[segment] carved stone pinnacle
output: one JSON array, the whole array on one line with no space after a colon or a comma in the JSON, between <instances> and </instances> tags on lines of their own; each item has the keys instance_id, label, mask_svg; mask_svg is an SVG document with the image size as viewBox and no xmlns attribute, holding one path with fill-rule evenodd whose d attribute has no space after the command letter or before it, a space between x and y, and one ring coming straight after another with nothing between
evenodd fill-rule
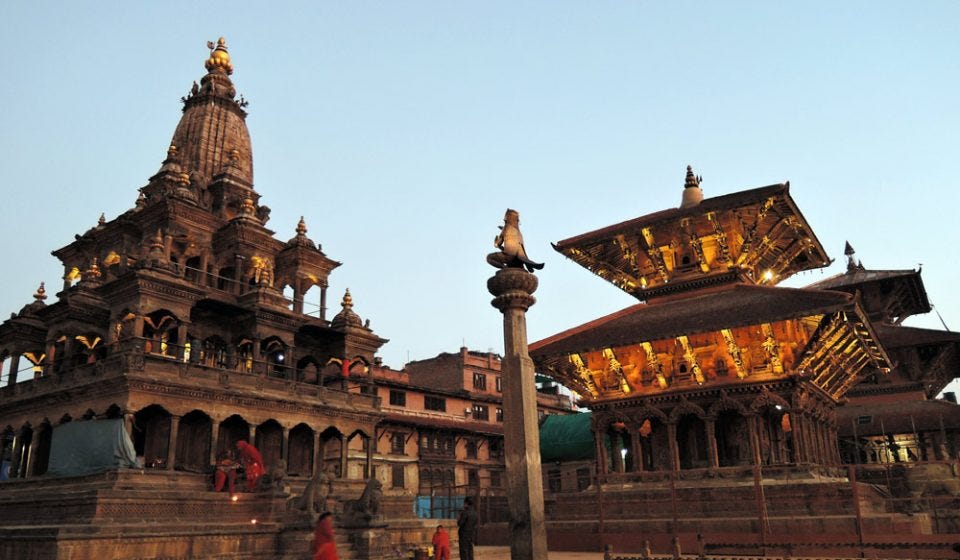
<instances>
[{"instance_id":1,"label":"carved stone pinnacle","mask_svg":"<svg viewBox=\"0 0 960 560\"><path fill-rule=\"evenodd\" d=\"M538 280L536 276L520 268L504 268L488 279L487 286L490 293L495 296L490 304L503 312L512 309L521 309L525 311L537 301L531 294L538 288Z\"/></svg>"}]
</instances>

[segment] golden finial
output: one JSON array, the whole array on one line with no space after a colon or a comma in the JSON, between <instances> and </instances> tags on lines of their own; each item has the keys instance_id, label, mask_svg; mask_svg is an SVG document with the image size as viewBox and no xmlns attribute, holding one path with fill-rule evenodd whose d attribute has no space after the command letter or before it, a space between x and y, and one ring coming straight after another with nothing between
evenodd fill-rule
<instances>
[{"instance_id":1,"label":"golden finial","mask_svg":"<svg viewBox=\"0 0 960 560\"><path fill-rule=\"evenodd\" d=\"M346 309L352 308L353 304L352 297L350 293L349 288L347 288L344 296L342 302L342 307Z\"/></svg>"},{"instance_id":2,"label":"golden finial","mask_svg":"<svg viewBox=\"0 0 960 560\"><path fill-rule=\"evenodd\" d=\"M215 46L212 41L207 41L207 46L210 51L210 55L205 64L206 69L210 72L220 71L228 75L232 74L233 70L224 37L220 37Z\"/></svg>"},{"instance_id":3,"label":"golden finial","mask_svg":"<svg viewBox=\"0 0 960 560\"><path fill-rule=\"evenodd\" d=\"M98 226L101 227L105 225L106 221L105 217L105 213L101 213L101 214L98 220Z\"/></svg>"},{"instance_id":4,"label":"golden finial","mask_svg":"<svg viewBox=\"0 0 960 560\"><path fill-rule=\"evenodd\" d=\"M189 174L185 172L180 172L177 177L177 182L181 185L185 186L190 184L190 179Z\"/></svg>"},{"instance_id":5,"label":"golden finial","mask_svg":"<svg viewBox=\"0 0 960 560\"><path fill-rule=\"evenodd\" d=\"M296 232L298 236L305 236L308 230L303 216L301 216L296 228Z\"/></svg>"},{"instance_id":6,"label":"golden finial","mask_svg":"<svg viewBox=\"0 0 960 560\"><path fill-rule=\"evenodd\" d=\"M167 154L167 159L172 159L176 157L178 150L176 146L172 144L171 144L168 149Z\"/></svg>"},{"instance_id":7,"label":"golden finial","mask_svg":"<svg viewBox=\"0 0 960 560\"><path fill-rule=\"evenodd\" d=\"M37 301L42 301L47 298L45 290L45 283L41 282L37 290L33 296Z\"/></svg>"}]
</instances>

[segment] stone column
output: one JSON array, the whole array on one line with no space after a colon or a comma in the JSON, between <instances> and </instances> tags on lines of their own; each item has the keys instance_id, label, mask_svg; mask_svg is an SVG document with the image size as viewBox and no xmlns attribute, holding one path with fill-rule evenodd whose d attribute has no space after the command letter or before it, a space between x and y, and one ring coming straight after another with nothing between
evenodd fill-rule
<instances>
[{"instance_id":1,"label":"stone column","mask_svg":"<svg viewBox=\"0 0 960 560\"><path fill-rule=\"evenodd\" d=\"M632 465L632 472L642 472L643 470L642 447L639 432L637 428L631 426L630 431L631 454L633 458Z\"/></svg>"},{"instance_id":2,"label":"stone column","mask_svg":"<svg viewBox=\"0 0 960 560\"><path fill-rule=\"evenodd\" d=\"M672 422L667 424L668 430L668 434L671 468L674 471L680 471L680 460L679 449L677 439L677 427L676 423Z\"/></svg>"},{"instance_id":3,"label":"stone column","mask_svg":"<svg viewBox=\"0 0 960 560\"><path fill-rule=\"evenodd\" d=\"M756 415L752 415L747 418L750 444L751 450L751 465L758 466L762 465L762 455L760 445L759 419Z\"/></svg>"},{"instance_id":4,"label":"stone column","mask_svg":"<svg viewBox=\"0 0 960 560\"><path fill-rule=\"evenodd\" d=\"M716 420L712 418L705 419L705 424L707 439L707 451L709 464L711 468L719 468L718 450L716 436Z\"/></svg>"},{"instance_id":5,"label":"stone column","mask_svg":"<svg viewBox=\"0 0 960 560\"><path fill-rule=\"evenodd\" d=\"M349 478L348 474L349 460L349 441L346 435L341 435L341 452L339 460L340 462L340 475L339 477L345 480Z\"/></svg>"},{"instance_id":6,"label":"stone column","mask_svg":"<svg viewBox=\"0 0 960 560\"><path fill-rule=\"evenodd\" d=\"M502 362L502 379L504 418L505 459L507 475L510 522L511 560L547 560L547 549L542 484L536 390L534 380L534 365L528 354L525 312L536 302L532 295L538 284L536 277L520 268L503 268L488 280L488 288L494 298L491 304L503 313L505 347Z\"/></svg>"},{"instance_id":7,"label":"stone column","mask_svg":"<svg viewBox=\"0 0 960 560\"><path fill-rule=\"evenodd\" d=\"M170 427L168 443L168 447L166 461L166 470L173 470L176 460L176 454L178 439L179 422L181 417L173 414L170 419Z\"/></svg>"},{"instance_id":8,"label":"stone column","mask_svg":"<svg viewBox=\"0 0 960 560\"><path fill-rule=\"evenodd\" d=\"M222 422L218 421L213 423L211 431L211 444L210 449L209 464L216 464L217 454L219 442L220 427Z\"/></svg>"},{"instance_id":9,"label":"stone column","mask_svg":"<svg viewBox=\"0 0 960 560\"><path fill-rule=\"evenodd\" d=\"M596 451L597 465L597 475L604 475L608 473L608 467L607 469L608 461L606 455L606 449L604 443L604 437L605 431L595 428L593 431Z\"/></svg>"},{"instance_id":10,"label":"stone column","mask_svg":"<svg viewBox=\"0 0 960 560\"><path fill-rule=\"evenodd\" d=\"M324 468L324 456L320 431L314 431L313 436L313 445L314 455L311 474L310 472L311 478L314 476Z\"/></svg>"},{"instance_id":11,"label":"stone column","mask_svg":"<svg viewBox=\"0 0 960 560\"><path fill-rule=\"evenodd\" d=\"M13 387L17 382L19 366L21 354L19 353L13 353L10 358L7 386Z\"/></svg>"}]
</instances>

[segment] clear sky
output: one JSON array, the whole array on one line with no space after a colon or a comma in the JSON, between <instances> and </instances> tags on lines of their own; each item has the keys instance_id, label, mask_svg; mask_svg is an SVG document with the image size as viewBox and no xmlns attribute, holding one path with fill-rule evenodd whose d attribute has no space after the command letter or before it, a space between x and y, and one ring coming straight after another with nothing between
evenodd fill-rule
<instances>
[{"instance_id":1,"label":"clear sky","mask_svg":"<svg viewBox=\"0 0 960 560\"><path fill-rule=\"evenodd\" d=\"M835 264L789 282L800 286L844 270L843 243L848 239L867 268L906 269L921 266L930 300L951 328L959 329L957 183L960 3L952 2L296 2L31 2L12 0L0 4L0 230L4 260L0 310L13 313L29 302L40 280L58 291L63 271L50 253L96 224L101 212L110 220L133 206L138 190L159 167L180 116L180 97L205 73L206 41L226 36L235 69L232 79L249 104L256 187L273 211L269 227L288 240L301 214L329 257L345 263L331 275L331 317L346 287L352 291L356 310L388 343L380 354L391 367L460 348L502 351L502 317L490 304L484 281L495 271L484 262L507 206L519 210L529 255L547 263L527 322L531 342L634 303L633 299L554 252L548 243L679 204L686 165L693 164L708 197L789 180L791 193ZM942 329L935 312L907 323Z\"/></svg>"}]
</instances>

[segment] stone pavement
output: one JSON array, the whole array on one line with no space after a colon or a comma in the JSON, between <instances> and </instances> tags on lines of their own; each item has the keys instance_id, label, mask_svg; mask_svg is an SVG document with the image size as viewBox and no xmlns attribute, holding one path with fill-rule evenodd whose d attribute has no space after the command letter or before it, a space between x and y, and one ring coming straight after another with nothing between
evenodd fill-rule
<instances>
[{"instance_id":1,"label":"stone pavement","mask_svg":"<svg viewBox=\"0 0 960 560\"><path fill-rule=\"evenodd\" d=\"M510 560L510 547L486 546L476 546L474 553L476 560ZM557 551L548 551L548 560L603 560L603 552L579 552Z\"/></svg>"}]
</instances>

